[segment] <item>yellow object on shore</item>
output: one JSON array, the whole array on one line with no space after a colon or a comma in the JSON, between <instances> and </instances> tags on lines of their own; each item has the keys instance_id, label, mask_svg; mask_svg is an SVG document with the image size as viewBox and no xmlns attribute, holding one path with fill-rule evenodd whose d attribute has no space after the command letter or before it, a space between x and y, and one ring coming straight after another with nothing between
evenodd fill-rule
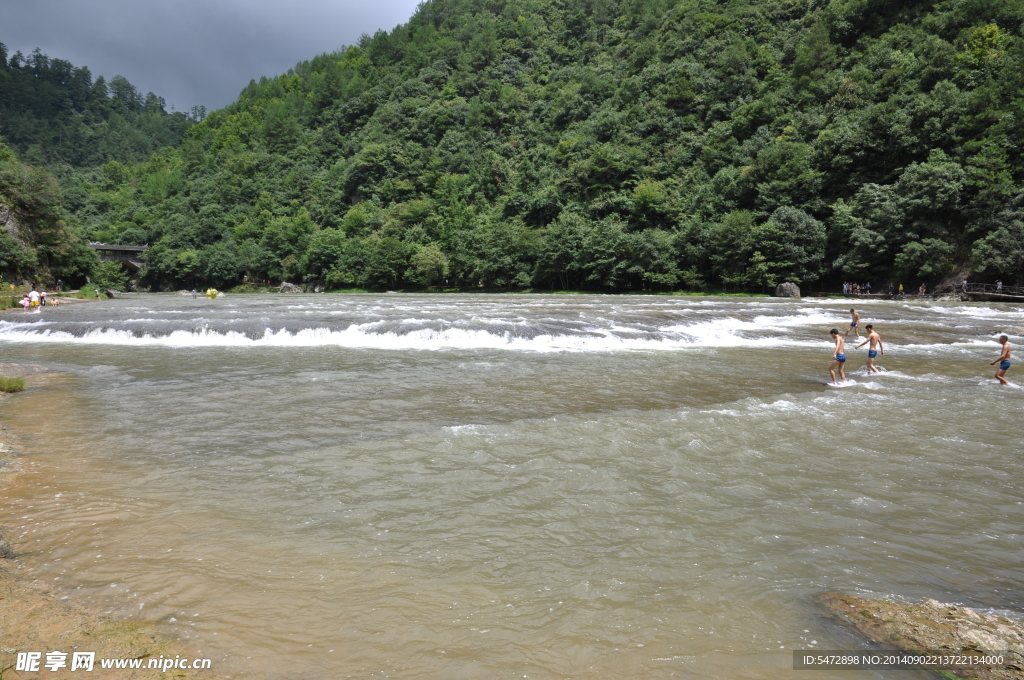
<instances>
[{"instance_id":1,"label":"yellow object on shore","mask_svg":"<svg viewBox=\"0 0 1024 680\"><path fill-rule=\"evenodd\" d=\"M213 288L209 288L208 290L207 288L206 294L208 298L212 299L216 298L219 294L217 290Z\"/></svg>"}]
</instances>

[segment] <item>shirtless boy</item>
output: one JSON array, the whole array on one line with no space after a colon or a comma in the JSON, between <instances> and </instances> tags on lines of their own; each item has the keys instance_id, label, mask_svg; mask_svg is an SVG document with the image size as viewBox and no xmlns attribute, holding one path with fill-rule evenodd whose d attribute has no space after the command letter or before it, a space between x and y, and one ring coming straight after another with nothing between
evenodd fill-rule
<instances>
[{"instance_id":1,"label":"shirtless boy","mask_svg":"<svg viewBox=\"0 0 1024 680\"><path fill-rule=\"evenodd\" d=\"M833 360L830 366L829 370L833 383L837 383L836 378L836 368L838 368L839 375L842 381L847 381L844 369L844 365L846 360L845 351L845 339L839 335L838 329L833 329L829 332L835 343L835 348L833 354Z\"/></svg>"},{"instance_id":2,"label":"shirtless boy","mask_svg":"<svg viewBox=\"0 0 1024 680\"><path fill-rule=\"evenodd\" d=\"M850 330L855 330L855 337L860 337L858 327L860 316L854 309L850 309L851 317L851 322L849 327L844 335L846 338Z\"/></svg>"},{"instance_id":3,"label":"shirtless boy","mask_svg":"<svg viewBox=\"0 0 1024 680\"><path fill-rule=\"evenodd\" d=\"M870 372L879 373L880 371L874 364L874 360L880 351L884 357L884 348L879 334L873 328L873 324L869 324L865 327L868 332L868 337L854 349L858 349L866 344L870 343L868 355L867 366Z\"/></svg>"},{"instance_id":4,"label":"shirtless boy","mask_svg":"<svg viewBox=\"0 0 1024 680\"><path fill-rule=\"evenodd\" d=\"M1008 381L1004 378L1006 371L1011 367L1011 346L1006 335L1001 335L999 341L1002 345L1002 350L1000 356L989 364L994 365L998 362L1000 367L995 374L995 378L1003 385L1009 385Z\"/></svg>"}]
</instances>

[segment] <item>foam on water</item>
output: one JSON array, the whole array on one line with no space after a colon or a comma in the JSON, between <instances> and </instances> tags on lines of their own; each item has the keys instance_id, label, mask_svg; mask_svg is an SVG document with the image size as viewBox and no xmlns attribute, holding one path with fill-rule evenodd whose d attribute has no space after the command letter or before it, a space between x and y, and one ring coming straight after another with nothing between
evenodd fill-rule
<instances>
[{"instance_id":1,"label":"foam on water","mask_svg":"<svg viewBox=\"0 0 1024 680\"><path fill-rule=\"evenodd\" d=\"M617 325L607 327L587 326L572 334L542 334L524 338L509 332L492 332L484 329L446 328L423 328L400 332L374 330L388 322L380 321L351 325L341 330L318 327L304 328L294 331L265 329L262 335L254 338L240 331L217 331L206 327L194 330L173 330L163 334L111 328L93 328L79 335L65 330L39 329L39 324L0 322L0 341L24 343L59 343L136 346L197 347L307 347L330 346L395 350L495 349L518 351L547 352L569 351L610 352L627 350L646 351L668 351L688 348L804 346L817 346L819 342L770 336L746 337L740 333L765 332L765 324L726 319L664 327L656 335L641 329ZM490 319L475 321L481 325L527 326L526 322ZM401 320L403 326L431 321L427 319ZM130 319L131 322L153 323L157 319ZM639 333L649 337L636 337Z\"/></svg>"}]
</instances>

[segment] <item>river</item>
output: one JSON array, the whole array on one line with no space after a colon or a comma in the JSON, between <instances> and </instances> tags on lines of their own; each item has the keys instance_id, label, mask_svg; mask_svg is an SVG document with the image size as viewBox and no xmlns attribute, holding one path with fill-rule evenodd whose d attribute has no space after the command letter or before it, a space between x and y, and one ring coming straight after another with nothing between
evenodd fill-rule
<instances>
[{"instance_id":1,"label":"river","mask_svg":"<svg viewBox=\"0 0 1024 680\"><path fill-rule=\"evenodd\" d=\"M915 601L927 597L1020 615L1024 609L1024 491L1021 486L1023 389L998 387L993 377L999 331L1021 340L1024 310L1013 305L878 301L852 303L885 340L884 374L864 375L865 349L848 348L851 387L827 387L831 327L847 330L851 300L645 296L370 294L364 295L230 295L213 300L147 294L0 316L0 361L41 363L63 372L6 401L0 421L23 437L23 474L0 494L0 521L26 550L26 569L100 611L158 622L225 670L265 679L402 678L877 678L879 671L792 672L792 649L857 649L860 639L822 615L813 596L828 591ZM925 677L901 670L885 678ZM1024 380L1017 365L1007 377Z\"/></svg>"}]
</instances>

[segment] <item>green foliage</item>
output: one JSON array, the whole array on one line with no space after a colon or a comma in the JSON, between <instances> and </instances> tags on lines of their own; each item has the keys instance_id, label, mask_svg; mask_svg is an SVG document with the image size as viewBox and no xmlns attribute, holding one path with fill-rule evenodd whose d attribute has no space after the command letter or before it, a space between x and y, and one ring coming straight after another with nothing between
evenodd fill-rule
<instances>
[{"instance_id":1,"label":"green foliage","mask_svg":"<svg viewBox=\"0 0 1024 680\"><path fill-rule=\"evenodd\" d=\"M25 389L24 379L20 378L9 378L0 376L0 392L9 393L14 393L22 391Z\"/></svg>"},{"instance_id":2,"label":"green foliage","mask_svg":"<svg viewBox=\"0 0 1024 680\"><path fill-rule=\"evenodd\" d=\"M106 293L99 284L89 283L80 288L76 297L83 299L105 299L108 297Z\"/></svg>"},{"instance_id":3,"label":"green foliage","mask_svg":"<svg viewBox=\"0 0 1024 680\"><path fill-rule=\"evenodd\" d=\"M426 285L439 285L450 272L449 259L436 244L429 244L418 249L411 259L411 263L415 270L419 282Z\"/></svg>"},{"instance_id":4,"label":"green foliage","mask_svg":"<svg viewBox=\"0 0 1024 680\"><path fill-rule=\"evenodd\" d=\"M426 0L406 24L299 64L289 73L251 83L232 106L184 121L180 137L137 147L145 153L91 153L90 165L60 173L66 204L89 238L112 243L149 243L145 281L157 289L294 280L351 288L438 286L616 291L698 289L764 290L780 282L899 277L937 279L956 271L1023 281L1021 185L1024 180L1024 6L1017 0L952 3L756 0L623 0L568 4L545 0ZM100 104L150 116L126 83L111 81ZM0 256L16 263L19 254L0 241ZM23 58L4 73L28 69Z\"/></svg>"},{"instance_id":5,"label":"green foliage","mask_svg":"<svg viewBox=\"0 0 1024 680\"><path fill-rule=\"evenodd\" d=\"M22 164L0 138L0 279L28 279L49 282L59 278L72 282L82 281L98 262L95 252L84 243L69 225L69 217L61 203L61 194L57 181L44 170Z\"/></svg>"},{"instance_id":6,"label":"green foliage","mask_svg":"<svg viewBox=\"0 0 1024 680\"><path fill-rule=\"evenodd\" d=\"M96 287L103 289L125 290L128 280L128 276L122 264L116 261L102 262L93 269L92 280Z\"/></svg>"},{"instance_id":7,"label":"green foliage","mask_svg":"<svg viewBox=\"0 0 1024 680\"><path fill-rule=\"evenodd\" d=\"M1018 276L1024 269L1024 191L1016 196L1008 207L996 217L996 229L975 243L974 254L980 270L990 274L998 273L1001 277Z\"/></svg>"},{"instance_id":8,"label":"green foliage","mask_svg":"<svg viewBox=\"0 0 1024 680\"><path fill-rule=\"evenodd\" d=\"M162 147L179 144L189 126L204 114L200 106L190 114L166 112L164 100L151 92L144 96L122 76L116 76L108 83L104 77L93 79L88 68L76 67L64 60L49 58L37 49L27 57L19 52L9 56L5 46L0 42L0 129L10 145L25 161L39 165L64 163L79 167L93 167L108 161L140 162Z\"/></svg>"}]
</instances>

